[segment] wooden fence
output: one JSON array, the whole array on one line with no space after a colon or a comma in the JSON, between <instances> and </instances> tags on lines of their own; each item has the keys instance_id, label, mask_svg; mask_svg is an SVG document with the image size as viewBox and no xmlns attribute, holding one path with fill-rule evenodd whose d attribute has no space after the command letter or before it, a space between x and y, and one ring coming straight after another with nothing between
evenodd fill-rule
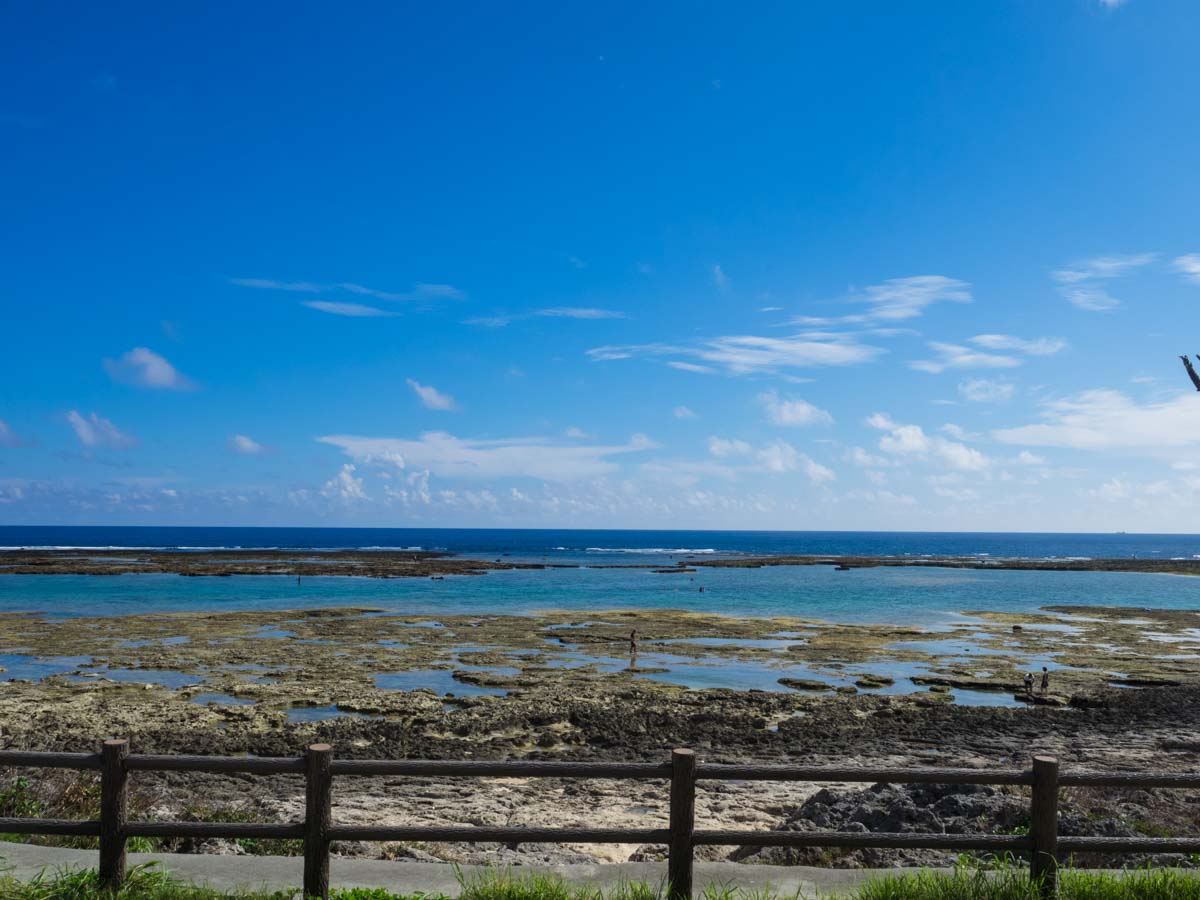
<instances>
[{"instance_id":1,"label":"wooden fence","mask_svg":"<svg viewBox=\"0 0 1200 900\"><path fill-rule=\"evenodd\" d=\"M1078 852L1133 853L1200 853L1200 838L1059 837L1058 830L1059 787L1200 788L1200 774L1131 773L1074 771L1060 772L1056 758L1035 755L1030 769L881 768L699 764L692 750L675 749L666 763L633 763L518 761L444 761L335 759L329 744L312 744L303 757L226 757L130 754L126 740L108 740L98 754L0 751L0 766L100 770L101 802L99 820L0 819L0 833L90 836L99 838L99 875L108 888L120 886L126 875L126 842L129 837L303 839L304 851L304 890L307 897L328 897L330 846L333 841L381 841L619 843L665 844L668 848L667 881L669 900L686 900L692 896L694 847L706 845L929 849L1030 854L1031 874L1042 881L1044 897L1055 895L1058 857ZM332 817L332 776L511 777L663 780L669 782L669 828L599 828L356 826L335 824ZM708 780L1019 785L1032 787L1029 835L799 831L706 830L694 828L696 782ZM306 814L302 823L132 822L127 819L128 778L133 771L174 771L304 775L306 782Z\"/></svg>"}]
</instances>

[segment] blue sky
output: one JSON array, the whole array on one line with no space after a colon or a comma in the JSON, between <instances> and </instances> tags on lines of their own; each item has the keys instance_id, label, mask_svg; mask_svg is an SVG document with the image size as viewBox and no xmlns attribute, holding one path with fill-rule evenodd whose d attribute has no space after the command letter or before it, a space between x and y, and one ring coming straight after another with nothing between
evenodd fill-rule
<instances>
[{"instance_id":1,"label":"blue sky","mask_svg":"<svg viewBox=\"0 0 1200 900\"><path fill-rule=\"evenodd\" d=\"M376 5L235 4L11 5L0 15L1 240L0 523L74 523L1198 531L1200 403L1176 356L1199 348L1200 256L1196 39L1200 8L1189 0L946 2L923 3Z\"/></svg>"}]
</instances>

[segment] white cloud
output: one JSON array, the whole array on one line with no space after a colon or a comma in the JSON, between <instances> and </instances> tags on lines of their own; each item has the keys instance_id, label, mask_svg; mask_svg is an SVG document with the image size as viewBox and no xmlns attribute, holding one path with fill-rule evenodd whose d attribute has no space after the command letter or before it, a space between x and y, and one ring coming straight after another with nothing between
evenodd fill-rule
<instances>
[{"instance_id":1,"label":"white cloud","mask_svg":"<svg viewBox=\"0 0 1200 900\"><path fill-rule=\"evenodd\" d=\"M491 316L479 316L470 318L463 321L463 324L480 326L491 328L503 328L519 317L503 315L495 315Z\"/></svg>"},{"instance_id":2,"label":"white cloud","mask_svg":"<svg viewBox=\"0 0 1200 900\"><path fill-rule=\"evenodd\" d=\"M1160 255L1156 253L1143 253L1130 255L1102 256L1078 262L1052 273L1054 280L1067 285L1086 281L1110 279L1124 276L1154 261Z\"/></svg>"},{"instance_id":3,"label":"white cloud","mask_svg":"<svg viewBox=\"0 0 1200 900\"><path fill-rule=\"evenodd\" d=\"M320 495L346 503L351 503L357 501L365 501L369 499L364 489L363 478L355 476L356 468L353 464L348 463L343 465L337 474L324 485Z\"/></svg>"},{"instance_id":4,"label":"white cloud","mask_svg":"<svg viewBox=\"0 0 1200 900\"><path fill-rule=\"evenodd\" d=\"M799 452L788 442L777 439L757 449L744 440L710 437L707 443L710 455L722 460L738 458L753 459L755 465L739 468L732 467L724 474L732 476L739 471L752 471L756 468L771 474L780 474L802 470L815 485L835 480L836 476L832 470L816 462L805 454Z\"/></svg>"},{"instance_id":5,"label":"white cloud","mask_svg":"<svg viewBox=\"0 0 1200 900\"><path fill-rule=\"evenodd\" d=\"M891 461L883 457L872 454L860 447L856 446L849 449L845 455L845 459L857 466L864 468L884 468L892 465Z\"/></svg>"},{"instance_id":6,"label":"white cloud","mask_svg":"<svg viewBox=\"0 0 1200 900\"><path fill-rule=\"evenodd\" d=\"M305 281L292 282L263 278L235 278L230 281L239 286L260 289L307 293L324 293L340 291L387 301L427 301L443 299L461 299L466 296L464 292L452 285L431 283L417 283L409 291L403 292L383 291L352 282L328 283L317 283Z\"/></svg>"},{"instance_id":7,"label":"white cloud","mask_svg":"<svg viewBox=\"0 0 1200 900\"><path fill-rule=\"evenodd\" d=\"M451 411L458 408L453 397L438 390L432 386L424 385L409 377L406 382L417 395L426 408L443 411Z\"/></svg>"},{"instance_id":8,"label":"white cloud","mask_svg":"<svg viewBox=\"0 0 1200 900\"><path fill-rule=\"evenodd\" d=\"M753 451L750 444L742 440L721 438L713 436L708 439L707 444L710 455L720 458L726 458L736 456L747 456Z\"/></svg>"},{"instance_id":9,"label":"white cloud","mask_svg":"<svg viewBox=\"0 0 1200 900\"><path fill-rule=\"evenodd\" d=\"M1062 288L1061 293L1071 304L1082 310L1099 312L1112 310L1120 306L1122 301L1114 297L1101 287L1077 287L1075 288Z\"/></svg>"},{"instance_id":10,"label":"white cloud","mask_svg":"<svg viewBox=\"0 0 1200 900\"><path fill-rule=\"evenodd\" d=\"M802 399L784 400L776 391L772 390L758 395L758 401L763 406L769 421L777 426L803 426L823 424L832 424L833 418L828 412L813 405Z\"/></svg>"},{"instance_id":11,"label":"white cloud","mask_svg":"<svg viewBox=\"0 0 1200 900\"><path fill-rule=\"evenodd\" d=\"M888 280L881 284L869 286L862 291L851 295L850 302L868 304L872 308L866 313L831 317L802 315L791 318L791 324L812 327L822 327L840 324L866 326L871 333L884 337L917 333L908 328L882 327L886 324L920 317L930 305L944 301L962 303L973 302L969 283L940 275L923 275Z\"/></svg>"},{"instance_id":12,"label":"white cloud","mask_svg":"<svg viewBox=\"0 0 1200 900\"><path fill-rule=\"evenodd\" d=\"M1062 286L1058 289L1063 297L1078 308L1088 311L1108 311L1120 306L1120 300L1108 293L1099 282L1125 276L1157 259L1158 253L1145 253L1134 255L1098 257L1073 264L1069 267L1052 272L1052 278Z\"/></svg>"},{"instance_id":13,"label":"white cloud","mask_svg":"<svg viewBox=\"0 0 1200 900\"><path fill-rule=\"evenodd\" d=\"M591 436L581 428L574 426L569 426L565 432L566 436L573 439L585 439Z\"/></svg>"},{"instance_id":14,"label":"white cloud","mask_svg":"<svg viewBox=\"0 0 1200 900\"><path fill-rule=\"evenodd\" d=\"M65 415L81 444L86 447L108 447L114 449L122 449L136 446L139 440L131 433L122 432L111 420L98 416L94 411L86 418L76 410L71 410Z\"/></svg>"},{"instance_id":15,"label":"white cloud","mask_svg":"<svg viewBox=\"0 0 1200 900\"><path fill-rule=\"evenodd\" d=\"M771 337L748 335L723 336L690 346L655 344L598 347L587 351L588 356L595 361L626 359L636 357L687 356L726 370L727 374L740 375L775 372L781 369L852 365L871 361L884 352L881 348L862 344L855 335L824 332L804 332L787 337ZM694 370L694 362L674 366Z\"/></svg>"},{"instance_id":16,"label":"white cloud","mask_svg":"<svg viewBox=\"0 0 1200 900\"><path fill-rule=\"evenodd\" d=\"M712 266L712 275L714 283L718 289L725 290L729 287L730 281L720 265L718 264Z\"/></svg>"},{"instance_id":17,"label":"white cloud","mask_svg":"<svg viewBox=\"0 0 1200 900\"><path fill-rule=\"evenodd\" d=\"M756 457L759 462L767 471L775 473L784 473L796 469L800 461L800 456L792 445L783 440L777 440L767 445L757 452Z\"/></svg>"},{"instance_id":18,"label":"white cloud","mask_svg":"<svg viewBox=\"0 0 1200 900\"><path fill-rule=\"evenodd\" d=\"M569 318L584 320L620 319L627 318L626 312L597 308L569 307L555 307L538 310L536 316L546 317Z\"/></svg>"},{"instance_id":19,"label":"white cloud","mask_svg":"<svg viewBox=\"0 0 1200 900\"><path fill-rule=\"evenodd\" d=\"M972 301L968 283L941 275L923 275L888 280L882 284L867 287L858 301L871 304L870 317L877 320L892 321L904 320L920 316L929 305L941 301L968 303Z\"/></svg>"},{"instance_id":20,"label":"white cloud","mask_svg":"<svg viewBox=\"0 0 1200 900\"><path fill-rule=\"evenodd\" d=\"M629 316L621 311L600 308L584 307L551 307L524 313L473 317L464 321L465 324L494 328L503 328L514 322L526 320L536 317L551 318L566 318L578 320L602 320L625 319Z\"/></svg>"},{"instance_id":21,"label":"white cloud","mask_svg":"<svg viewBox=\"0 0 1200 900\"><path fill-rule=\"evenodd\" d=\"M1177 257L1173 262L1173 266L1174 270L1181 273L1188 280L1193 282L1200 283L1200 253L1193 253Z\"/></svg>"},{"instance_id":22,"label":"white cloud","mask_svg":"<svg viewBox=\"0 0 1200 900\"><path fill-rule=\"evenodd\" d=\"M814 484L824 483L836 480L836 475L833 470L816 462L806 455L800 454L800 461L802 468L805 473Z\"/></svg>"},{"instance_id":23,"label":"white cloud","mask_svg":"<svg viewBox=\"0 0 1200 900\"><path fill-rule=\"evenodd\" d=\"M318 293L329 287L309 282L290 282L261 278L232 278L231 283L240 286L261 289L308 293Z\"/></svg>"},{"instance_id":24,"label":"white cloud","mask_svg":"<svg viewBox=\"0 0 1200 900\"><path fill-rule=\"evenodd\" d=\"M885 414L876 413L867 420L867 424L877 429L887 432L879 441L880 450L895 456L929 459L939 461L961 471L981 471L989 467L991 461L982 453L961 443L926 434L920 426L897 423Z\"/></svg>"},{"instance_id":25,"label":"white cloud","mask_svg":"<svg viewBox=\"0 0 1200 900\"><path fill-rule=\"evenodd\" d=\"M1000 402L1010 400L1014 394L1015 386L1011 383L981 378L972 378L960 382L958 386L958 393L965 399L972 402Z\"/></svg>"},{"instance_id":26,"label":"white cloud","mask_svg":"<svg viewBox=\"0 0 1200 900\"><path fill-rule=\"evenodd\" d=\"M25 443L21 437L15 433L5 420L0 420L0 447L14 448L23 446Z\"/></svg>"},{"instance_id":27,"label":"white cloud","mask_svg":"<svg viewBox=\"0 0 1200 900\"><path fill-rule=\"evenodd\" d=\"M1170 399L1140 405L1122 392L1096 388L1065 399L1044 403L1043 422L993 431L993 438L1004 443L1037 446L1052 446L1091 450L1113 450L1178 448L1200 444L1200 396L1193 392L1184 393Z\"/></svg>"},{"instance_id":28,"label":"white cloud","mask_svg":"<svg viewBox=\"0 0 1200 900\"><path fill-rule=\"evenodd\" d=\"M1093 489L1089 489L1086 493L1090 496L1106 502L1116 502L1128 499L1131 494L1131 487L1128 482L1115 477Z\"/></svg>"},{"instance_id":29,"label":"white cloud","mask_svg":"<svg viewBox=\"0 0 1200 900\"><path fill-rule=\"evenodd\" d=\"M970 342L990 350L1015 351L1030 355L1041 356L1054 355L1066 347L1066 342L1057 338L1049 338L1023 339L1011 335L999 334L981 334L970 338Z\"/></svg>"},{"instance_id":30,"label":"white cloud","mask_svg":"<svg viewBox=\"0 0 1200 900\"><path fill-rule=\"evenodd\" d=\"M686 405L675 406L672 412L674 418L683 420L688 419L693 419L697 417L696 413Z\"/></svg>"},{"instance_id":31,"label":"white cloud","mask_svg":"<svg viewBox=\"0 0 1200 900\"><path fill-rule=\"evenodd\" d=\"M612 457L652 449L658 445L643 435L635 435L627 444L605 445L556 444L541 438L515 438L484 440L462 439L443 432L426 432L417 439L385 438L344 435L322 436L318 441L339 447L356 462L389 464L401 468L427 469L438 477L480 479L523 477L562 482L607 475L618 468Z\"/></svg>"},{"instance_id":32,"label":"white cloud","mask_svg":"<svg viewBox=\"0 0 1200 900\"><path fill-rule=\"evenodd\" d=\"M1017 457L1017 462L1024 465L1045 465L1046 461L1045 458L1032 453L1027 450L1022 450Z\"/></svg>"},{"instance_id":33,"label":"white cloud","mask_svg":"<svg viewBox=\"0 0 1200 900\"><path fill-rule=\"evenodd\" d=\"M681 361L673 360L666 363L667 366L678 370L696 373L709 374L715 373L717 370L712 367Z\"/></svg>"},{"instance_id":34,"label":"white cloud","mask_svg":"<svg viewBox=\"0 0 1200 900\"><path fill-rule=\"evenodd\" d=\"M335 315L350 317L374 317L391 316L395 314L372 306L355 303L324 301L305 301L302 305L316 310Z\"/></svg>"},{"instance_id":35,"label":"white cloud","mask_svg":"<svg viewBox=\"0 0 1200 900\"><path fill-rule=\"evenodd\" d=\"M243 455L260 455L266 452L266 448L246 435L239 434L235 434L228 439L227 446L231 451Z\"/></svg>"},{"instance_id":36,"label":"white cloud","mask_svg":"<svg viewBox=\"0 0 1200 900\"><path fill-rule=\"evenodd\" d=\"M104 359L103 364L106 371L114 381L154 389L188 390L194 387L193 383L183 375L164 357L145 347L136 347L116 359Z\"/></svg>"},{"instance_id":37,"label":"white cloud","mask_svg":"<svg viewBox=\"0 0 1200 900\"><path fill-rule=\"evenodd\" d=\"M1021 365L1021 360L1013 356L987 353L966 346L935 341L927 343L938 355L938 359L913 361L909 363L910 368L933 374L937 374L950 369L975 368L1009 368Z\"/></svg>"}]
</instances>

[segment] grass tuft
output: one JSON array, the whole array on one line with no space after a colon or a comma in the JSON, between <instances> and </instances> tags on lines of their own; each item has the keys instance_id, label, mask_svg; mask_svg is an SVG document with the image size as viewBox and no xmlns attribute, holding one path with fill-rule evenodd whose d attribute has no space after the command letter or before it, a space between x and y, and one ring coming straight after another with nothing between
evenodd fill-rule
<instances>
[{"instance_id":1,"label":"grass tuft","mask_svg":"<svg viewBox=\"0 0 1200 900\"><path fill-rule=\"evenodd\" d=\"M0 873L0 900L94 900L103 896L115 900L301 900L299 890L223 892L181 883L150 864L132 870L125 886L115 894L103 894L95 871L46 873L31 881L19 882ZM959 866L951 874L923 870L885 876L836 895L841 900L1038 900L1041 892L1023 869L1013 866L986 869ZM607 890L589 885L573 884L555 876L539 874L518 875L508 868L460 878L461 900L664 900L665 888L642 882L625 882ZM1113 873L1064 869L1060 874L1060 900L1200 900L1200 874L1176 869L1147 869ZM801 896L760 889L741 890L729 885L708 885L698 900L807 900ZM440 895L396 894L385 890L356 888L332 892L330 900L448 900Z\"/></svg>"}]
</instances>

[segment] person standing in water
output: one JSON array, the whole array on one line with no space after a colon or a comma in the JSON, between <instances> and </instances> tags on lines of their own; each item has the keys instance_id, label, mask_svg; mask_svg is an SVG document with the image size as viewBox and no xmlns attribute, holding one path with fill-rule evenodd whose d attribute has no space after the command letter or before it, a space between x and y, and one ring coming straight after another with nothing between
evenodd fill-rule
<instances>
[{"instance_id":1,"label":"person standing in water","mask_svg":"<svg viewBox=\"0 0 1200 900\"><path fill-rule=\"evenodd\" d=\"M1044 696L1048 692L1049 684L1049 675L1047 667L1043 665L1040 686L1041 692Z\"/></svg>"},{"instance_id":2,"label":"person standing in water","mask_svg":"<svg viewBox=\"0 0 1200 900\"><path fill-rule=\"evenodd\" d=\"M1032 673L1026 672L1024 676L1024 686L1026 695L1032 697L1034 690L1034 677Z\"/></svg>"},{"instance_id":3,"label":"person standing in water","mask_svg":"<svg viewBox=\"0 0 1200 900\"><path fill-rule=\"evenodd\" d=\"M633 629L630 634L630 652L631 656L636 656L637 652L637 630Z\"/></svg>"}]
</instances>

